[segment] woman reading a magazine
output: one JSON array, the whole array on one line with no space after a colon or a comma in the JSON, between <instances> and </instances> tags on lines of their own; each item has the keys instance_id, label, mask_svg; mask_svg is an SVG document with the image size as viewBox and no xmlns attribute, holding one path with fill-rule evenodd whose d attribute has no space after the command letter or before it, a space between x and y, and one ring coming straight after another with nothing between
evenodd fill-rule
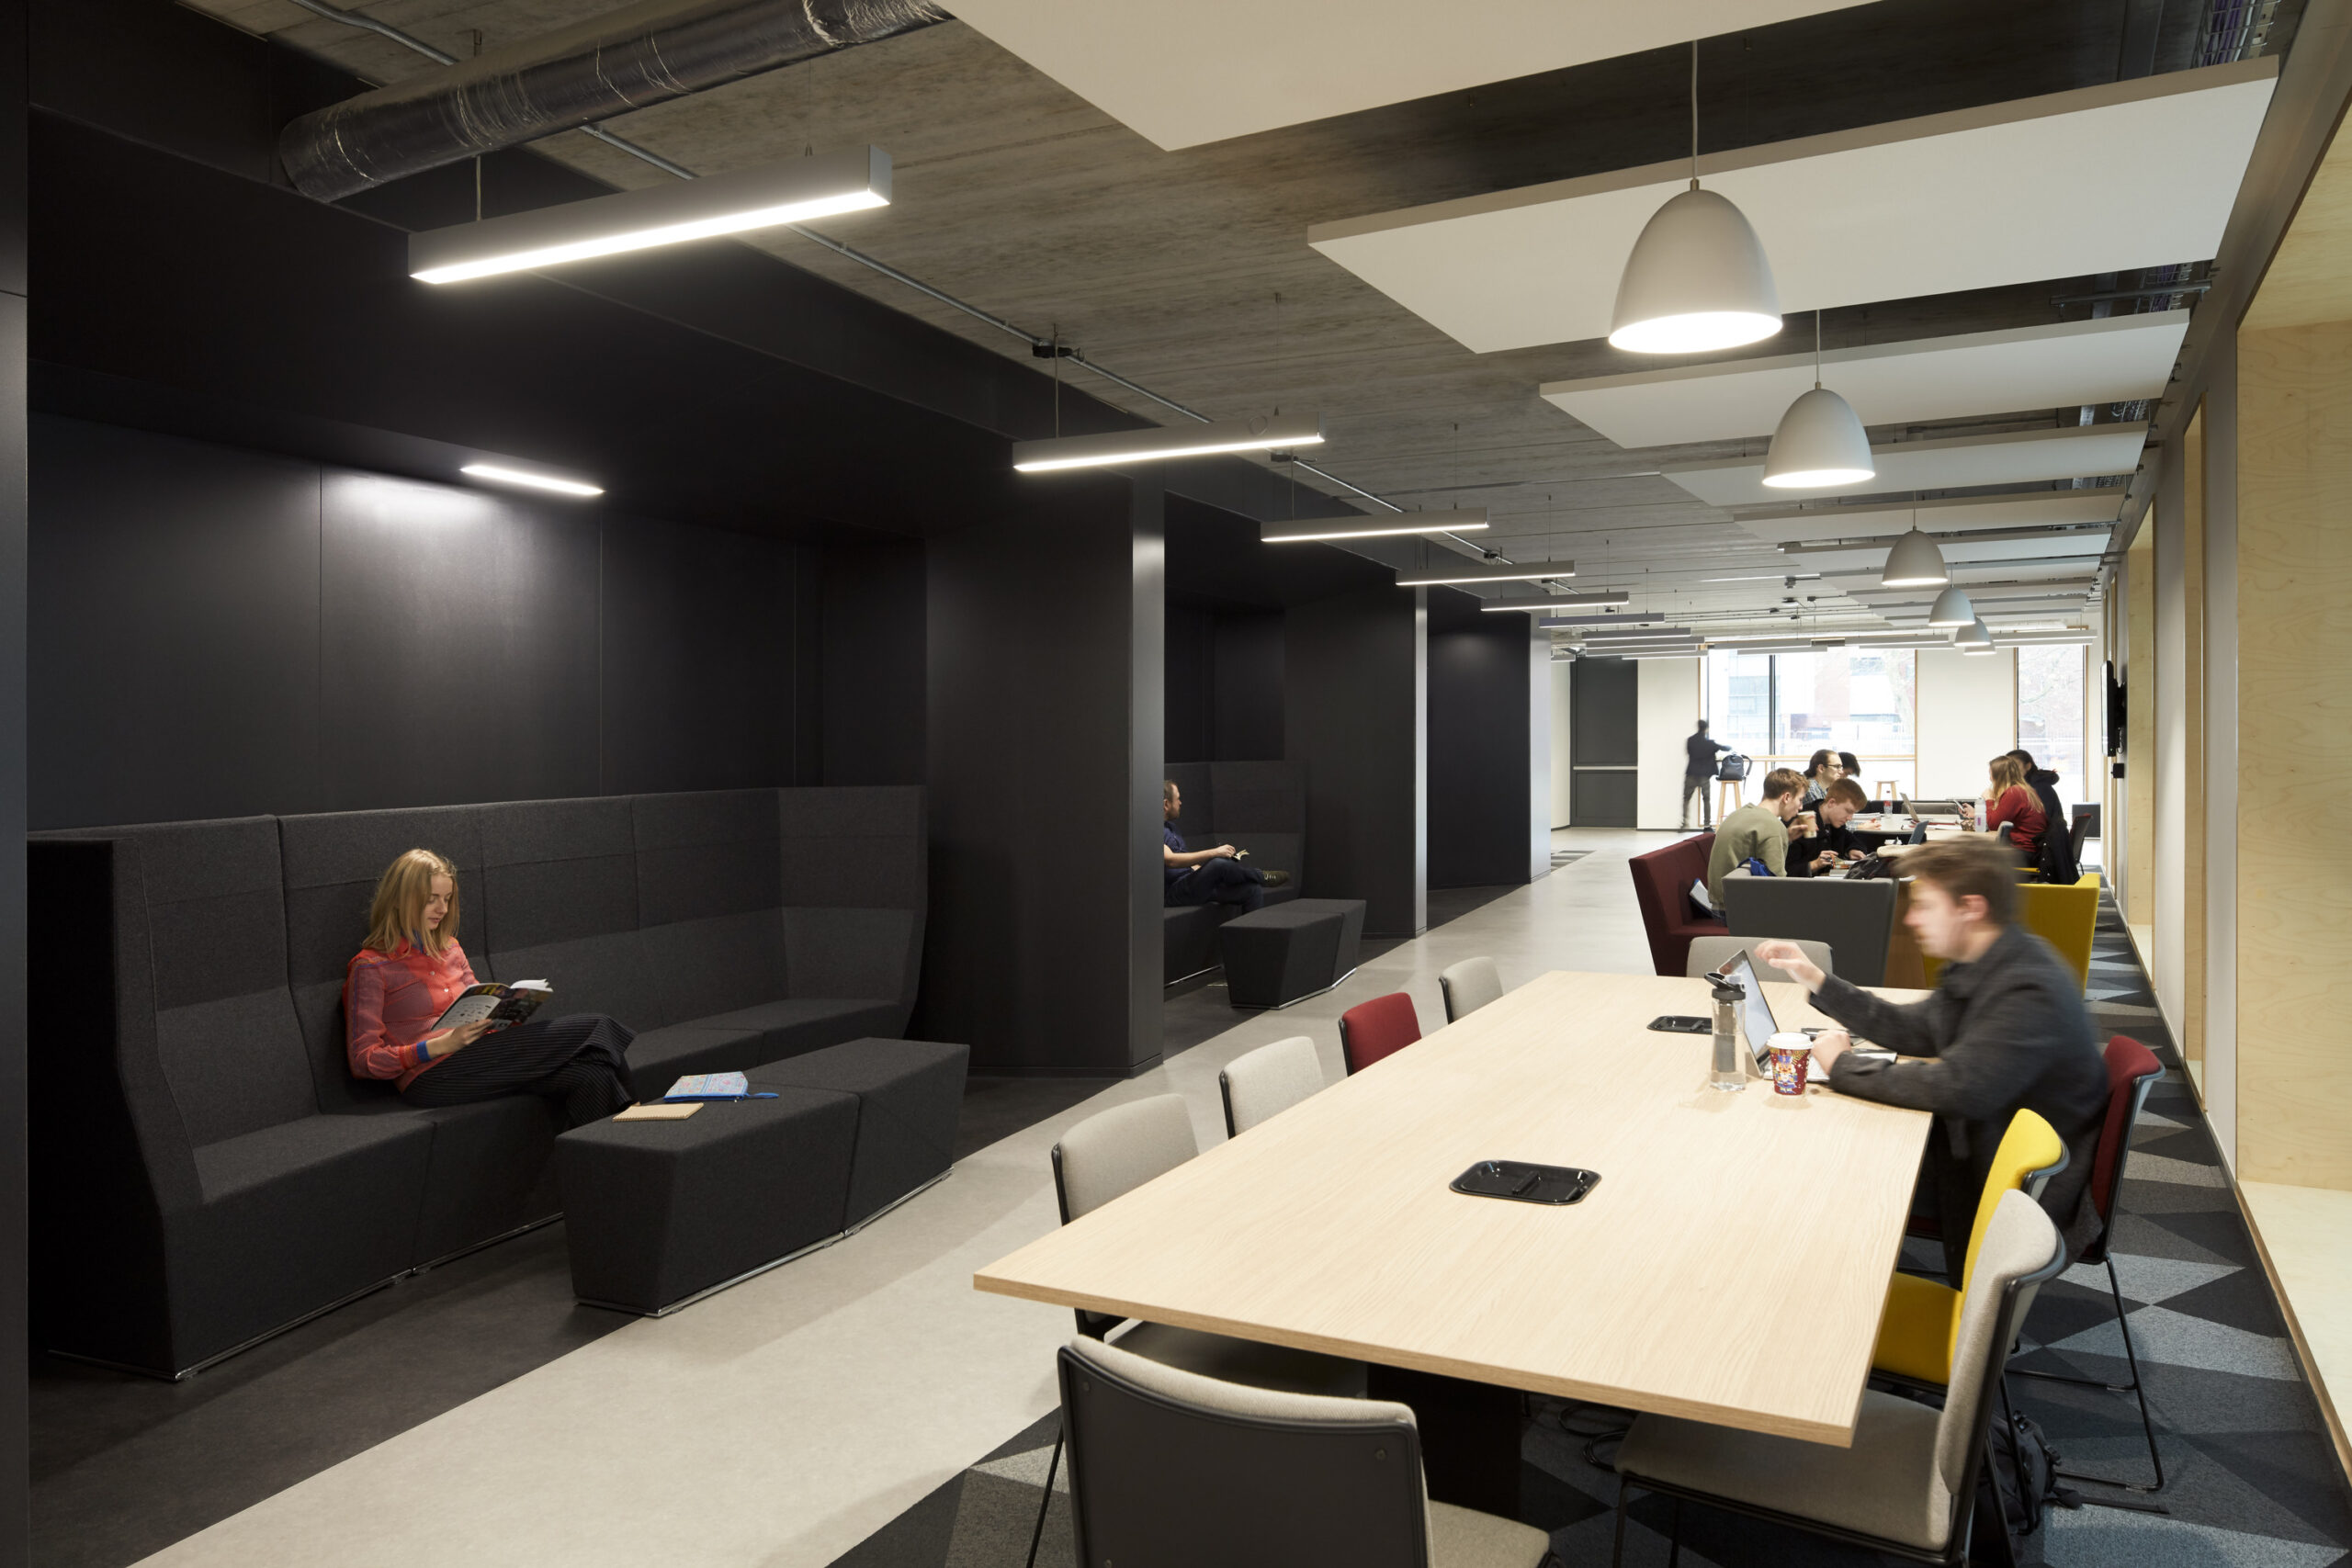
<instances>
[{"instance_id":1,"label":"woman reading a magazine","mask_svg":"<svg viewBox=\"0 0 2352 1568\"><path fill-rule=\"evenodd\" d=\"M587 1013L548 1020L527 1017L539 996L523 993L498 1000L494 1015L448 1028L436 1028L453 1001L479 984L457 939L459 911L454 864L432 852L417 848L400 856L384 873L375 895L365 945L348 963L344 994L349 1065L355 1077L393 1080L407 1102L425 1106L453 1105L519 1092L537 1095L558 1106L571 1128L626 1109L636 1098L625 1054L634 1033L609 1017ZM499 1014L528 1019L503 1027Z\"/></svg>"}]
</instances>

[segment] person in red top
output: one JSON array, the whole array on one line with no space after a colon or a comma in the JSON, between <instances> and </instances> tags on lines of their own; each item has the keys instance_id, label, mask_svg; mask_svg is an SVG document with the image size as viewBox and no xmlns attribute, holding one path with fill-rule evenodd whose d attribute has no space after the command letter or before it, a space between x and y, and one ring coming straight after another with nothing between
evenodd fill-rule
<instances>
[{"instance_id":1,"label":"person in red top","mask_svg":"<svg viewBox=\"0 0 2352 1568\"><path fill-rule=\"evenodd\" d=\"M2006 754L1990 761L1992 784L1984 822L1985 831L1994 831L2006 826L2009 841L2031 859L2049 824L2038 793L2026 782L2023 768L2014 756Z\"/></svg>"},{"instance_id":2,"label":"person in red top","mask_svg":"<svg viewBox=\"0 0 2352 1568\"><path fill-rule=\"evenodd\" d=\"M626 1055L634 1032L606 1016L585 1014L529 1021L492 1033L482 1021L442 1032L432 1028L454 998L478 981L458 938L459 908L455 866L431 850L416 849L404 852L384 872L373 900L365 946L348 962L344 993L347 1058L355 1077L392 1080L412 1105L453 1105L523 1091L560 1106L568 1126L579 1126L626 1108L636 1099Z\"/></svg>"}]
</instances>

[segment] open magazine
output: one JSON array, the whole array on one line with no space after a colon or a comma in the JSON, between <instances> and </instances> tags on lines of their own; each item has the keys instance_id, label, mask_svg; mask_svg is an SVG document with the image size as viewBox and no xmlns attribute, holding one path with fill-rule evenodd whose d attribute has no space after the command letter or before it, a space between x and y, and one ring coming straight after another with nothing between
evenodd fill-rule
<instances>
[{"instance_id":1,"label":"open magazine","mask_svg":"<svg viewBox=\"0 0 2352 1568\"><path fill-rule=\"evenodd\" d=\"M487 1020L492 1033L526 1021L553 993L544 978L508 983L484 982L467 988L455 998L429 1032L437 1032Z\"/></svg>"}]
</instances>

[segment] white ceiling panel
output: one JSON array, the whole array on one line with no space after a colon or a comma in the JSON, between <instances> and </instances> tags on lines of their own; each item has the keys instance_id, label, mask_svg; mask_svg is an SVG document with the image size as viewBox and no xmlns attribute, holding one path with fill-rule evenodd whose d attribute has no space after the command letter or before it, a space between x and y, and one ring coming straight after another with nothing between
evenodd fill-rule
<instances>
[{"instance_id":1,"label":"white ceiling panel","mask_svg":"<svg viewBox=\"0 0 2352 1568\"><path fill-rule=\"evenodd\" d=\"M1608 0L1487 0L1441 10L1404 0L964 0L952 7L956 17L1165 150L1174 150L1844 8L1862 0L1651 0L1631 7Z\"/></svg>"},{"instance_id":2,"label":"white ceiling panel","mask_svg":"<svg viewBox=\"0 0 2352 1568\"><path fill-rule=\"evenodd\" d=\"M1858 493L1881 494L1911 491L1943 490L2129 473L2136 467L2149 426L2136 423L2056 427L2013 434L1873 446L1874 477L1857 484L1815 494ZM1708 504L1724 508L1757 506L1787 500L1787 493L1762 485L1765 454L1736 461L1662 466L1662 475Z\"/></svg>"},{"instance_id":3,"label":"white ceiling panel","mask_svg":"<svg viewBox=\"0 0 2352 1568\"><path fill-rule=\"evenodd\" d=\"M1968 530L2086 524L2116 521L2125 493L2121 488L2042 491L2009 497L1945 499L1895 505L1855 505L1828 508L1780 507L1739 513L1737 521L1742 527L1769 543L1883 536L1900 534L1915 525L1937 535Z\"/></svg>"},{"instance_id":4,"label":"white ceiling panel","mask_svg":"<svg viewBox=\"0 0 2352 1568\"><path fill-rule=\"evenodd\" d=\"M2184 310L1835 350L1822 355L1821 382L1845 397L1867 426L1894 425L2019 411L2134 400L2160 397L2168 380L2191 314ZM1815 384L1815 361L1810 352L1724 364L1681 367L1543 385L1541 396L1621 446L1634 448L1770 435L1790 403Z\"/></svg>"},{"instance_id":5,"label":"white ceiling panel","mask_svg":"<svg viewBox=\"0 0 2352 1568\"><path fill-rule=\"evenodd\" d=\"M1939 552L1949 565L2021 562L2056 558L2097 559L2110 536L2094 532L2089 534L2052 536L2034 539L1969 542L1962 540L1939 540ZM1826 551L1789 557L1791 571L1819 572L1826 579L1838 581L1863 572L1873 586L1885 560L1889 547L1882 545L1850 551Z\"/></svg>"},{"instance_id":6,"label":"white ceiling panel","mask_svg":"<svg viewBox=\"0 0 2352 1568\"><path fill-rule=\"evenodd\" d=\"M2266 57L1702 157L1702 180L1745 210L1770 255L1785 312L2200 260L2214 254L2273 89L2278 62ZM1476 353L1606 336L1620 272L1640 228L1688 180L1688 164L1676 161L1309 228L1314 247Z\"/></svg>"}]
</instances>

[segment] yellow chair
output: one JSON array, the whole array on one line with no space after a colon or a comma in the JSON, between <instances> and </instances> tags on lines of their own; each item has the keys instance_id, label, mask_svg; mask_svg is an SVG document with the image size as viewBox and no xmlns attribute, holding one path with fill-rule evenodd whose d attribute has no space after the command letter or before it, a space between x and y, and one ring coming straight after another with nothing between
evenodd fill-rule
<instances>
[{"instance_id":1,"label":"yellow chair","mask_svg":"<svg viewBox=\"0 0 2352 1568\"><path fill-rule=\"evenodd\" d=\"M1934 1385L1948 1384L1958 1340L1962 1293L1939 1281L1897 1272L1891 1281L1872 1361L1872 1370ZM1995 1154L1972 1228L1962 1277L1964 1288L2002 1193L2015 1189L2038 1197L2042 1185L2067 1163L2064 1145L2047 1121L2030 1111L2018 1111Z\"/></svg>"},{"instance_id":2,"label":"yellow chair","mask_svg":"<svg viewBox=\"0 0 2352 1568\"><path fill-rule=\"evenodd\" d=\"M2047 941L2068 964L2086 989L2101 886L2099 874L2086 871L2078 883L2071 886L2026 882L2018 886L2018 923ZM1926 983L1934 987L1945 961L1929 956L1925 959Z\"/></svg>"}]
</instances>

